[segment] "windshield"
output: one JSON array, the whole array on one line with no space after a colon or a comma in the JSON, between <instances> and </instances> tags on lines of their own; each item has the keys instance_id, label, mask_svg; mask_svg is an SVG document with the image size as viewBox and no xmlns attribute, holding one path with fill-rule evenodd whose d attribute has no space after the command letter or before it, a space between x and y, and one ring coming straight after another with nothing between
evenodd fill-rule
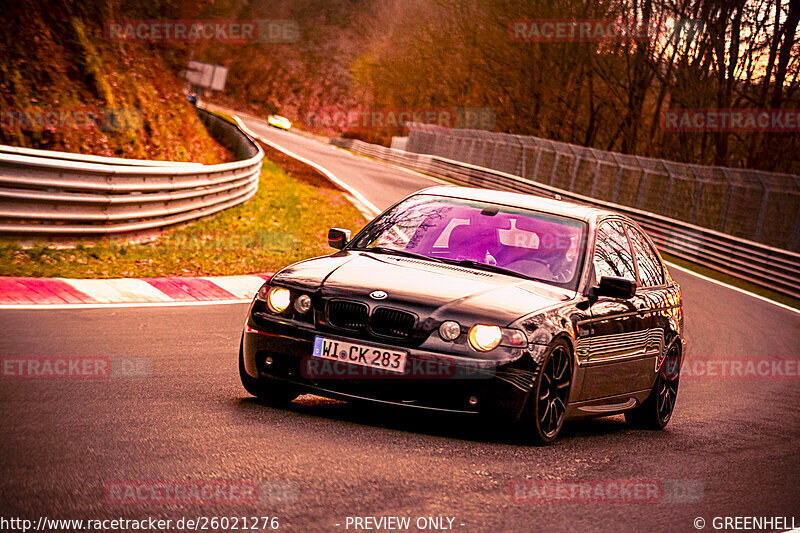
<instances>
[{"instance_id":1,"label":"windshield","mask_svg":"<svg viewBox=\"0 0 800 533\"><path fill-rule=\"evenodd\" d=\"M509 273L572 289L577 286L577 277L582 259L585 223L579 220L497 204L427 195L418 195L404 201L382 215L365 228L348 249L369 249L410 253L445 262L459 263L488 270L507 269Z\"/></svg>"}]
</instances>

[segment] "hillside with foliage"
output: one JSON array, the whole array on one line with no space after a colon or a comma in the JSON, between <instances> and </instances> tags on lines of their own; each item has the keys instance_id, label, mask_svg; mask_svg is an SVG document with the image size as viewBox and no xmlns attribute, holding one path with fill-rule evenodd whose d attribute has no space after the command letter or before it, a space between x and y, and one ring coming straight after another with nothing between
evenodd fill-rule
<instances>
[{"instance_id":1,"label":"hillside with foliage","mask_svg":"<svg viewBox=\"0 0 800 533\"><path fill-rule=\"evenodd\" d=\"M677 109L740 108L797 110L800 106L800 43L798 39L799 0L611 0L602 2L535 0L288 0L280 2L217 2L203 11L210 16L249 18L290 18L299 22L301 33L298 43L198 47L196 56L231 67L226 93L213 96L220 101L262 113L279 111L311 128L387 143L394 131L349 132L310 124L309 117L357 108L488 108L496 115L496 131L534 135L603 149L690 162L800 173L800 134L781 132L668 132L662 125L665 111ZM590 42L531 42L514 39L509 28L516 21L532 20L617 21L626 26L648 28L648 38Z\"/></svg>"},{"instance_id":2,"label":"hillside with foliage","mask_svg":"<svg viewBox=\"0 0 800 533\"><path fill-rule=\"evenodd\" d=\"M170 66L162 50L144 44L116 43L104 39L103 22L114 12L111 6L98 2L67 1L50 3L44 9L40 2L24 0L4 5L0 38L0 110L3 114L0 130L0 144L118 157L200 162L210 164L228 161L233 156L210 136L183 94L183 83L178 71Z\"/></svg>"},{"instance_id":3,"label":"hillside with foliage","mask_svg":"<svg viewBox=\"0 0 800 533\"><path fill-rule=\"evenodd\" d=\"M141 107L146 125L137 133L64 137L60 132L42 132L41 139L24 136L21 142L75 148L78 142L102 151L133 156L149 153L188 158L173 151L207 152L209 148L180 93L181 75L190 59L229 67L226 91L209 94L207 99L259 115L278 112L305 128L332 135L354 136L385 144L403 128L359 131L313 119L359 109L485 108L495 116L493 130L532 135L609 150L690 162L800 173L800 136L796 132L742 131L670 131L662 125L667 110L729 108L797 110L800 106L800 0L329 0L220 0L204 2L125 0L69 0L39 14L24 2L6 10L0 70L0 105L13 108L28 105L73 105L76 101L110 107ZM106 42L102 37L103 22L111 20L291 20L300 28L298 38L291 42L192 42L132 43ZM648 28L647 38L549 42L515 38L511 29L516 22L534 20L616 21L625 26ZM4 143L21 140L3 130Z\"/></svg>"}]
</instances>

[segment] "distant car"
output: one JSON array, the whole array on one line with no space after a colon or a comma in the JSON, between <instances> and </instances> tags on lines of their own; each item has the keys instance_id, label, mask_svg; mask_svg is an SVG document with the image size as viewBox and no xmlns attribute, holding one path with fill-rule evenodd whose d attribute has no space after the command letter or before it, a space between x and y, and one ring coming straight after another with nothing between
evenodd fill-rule
<instances>
[{"instance_id":1,"label":"distant car","mask_svg":"<svg viewBox=\"0 0 800 533\"><path fill-rule=\"evenodd\" d=\"M334 398L364 400L426 409L483 415L517 424L536 440L546 443L556 439L566 419L623 414L635 426L659 429L668 424L675 404L684 350L682 296L650 239L633 220L613 212L520 194L458 187L438 187L418 192L390 207L349 241L349 231L331 228L327 240L338 252L287 266L262 286L252 303L239 350L239 375L246 390L268 402L285 403L306 392Z\"/></svg>"},{"instance_id":2,"label":"distant car","mask_svg":"<svg viewBox=\"0 0 800 533\"><path fill-rule=\"evenodd\" d=\"M186 95L186 99L191 103L196 106L200 104L200 100L197 94L193 92L191 92Z\"/></svg>"},{"instance_id":3,"label":"distant car","mask_svg":"<svg viewBox=\"0 0 800 533\"><path fill-rule=\"evenodd\" d=\"M289 130L292 126L292 122L285 117L278 115L270 115L267 120L271 126L285 130Z\"/></svg>"}]
</instances>

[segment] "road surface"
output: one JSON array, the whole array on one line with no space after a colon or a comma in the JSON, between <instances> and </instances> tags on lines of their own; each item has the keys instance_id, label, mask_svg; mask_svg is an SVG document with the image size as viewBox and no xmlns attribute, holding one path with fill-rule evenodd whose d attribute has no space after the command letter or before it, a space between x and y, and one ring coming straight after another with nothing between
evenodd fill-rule
<instances>
[{"instance_id":1,"label":"road surface","mask_svg":"<svg viewBox=\"0 0 800 533\"><path fill-rule=\"evenodd\" d=\"M141 376L103 379L2 379L0 383L2 517L83 519L278 516L281 531L365 531L352 527L354 517L410 517L410 531L417 531L418 517L446 517L440 525L462 531L695 531L698 517L706 521L703 530L713 531L714 518L728 516L787 517L800 527L800 381L797 377L683 378L672 422L663 433L631 430L620 416L568 425L556 445L536 448L466 417L361 407L305 396L286 410L269 407L250 399L239 383L235 357L247 306L233 305L191 307L0 311L0 354L7 358L57 356L103 359L110 356L146 362ZM683 288L689 356L699 361L798 359L799 314L683 272L672 271ZM259 121L244 121L261 136L328 169L381 209L412 191L434 184L429 178L349 154L309 138L272 129ZM138 494L136 503L117 503L108 487L188 484L224 480L286 487L286 491L260 501L231 502L218 495L205 503L167 502ZM659 486L658 497L616 501L549 501L532 497L515 499L514 487L544 486L544 480L583 483L606 488L636 481Z\"/></svg>"}]
</instances>

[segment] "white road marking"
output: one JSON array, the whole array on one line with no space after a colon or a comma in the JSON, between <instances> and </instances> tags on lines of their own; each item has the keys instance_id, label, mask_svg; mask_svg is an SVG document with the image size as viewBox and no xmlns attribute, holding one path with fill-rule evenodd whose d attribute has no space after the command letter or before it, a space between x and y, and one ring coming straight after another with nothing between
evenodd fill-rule
<instances>
[{"instance_id":1,"label":"white road marking","mask_svg":"<svg viewBox=\"0 0 800 533\"><path fill-rule=\"evenodd\" d=\"M356 206L369 220L381 212L377 207L368 200L358 191L338 178L331 172L322 166L316 163L296 154L285 148L257 134L248 128L238 116L234 115L233 117L242 130L268 145L316 169L325 175L328 179L348 192L358 202L353 202Z\"/></svg>"},{"instance_id":2,"label":"white road marking","mask_svg":"<svg viewBox=\"0 0 800 533\"><path fill-rule=\"evenodd\" d=\"M443 185L450 186L458 186L451 182L416 171L391 162L377 160L365 155L355 153L345 148L333 146L334 149L356 158L363 159L390 166L396 169L415 176L421 178Z\"/></svg>"},{"instance_id":3,"label":"white road marking","mask_svg":"<svg viewBox=\"0 0 800 533\"><path fill-rule=\"evenodd\" d=\"M237 275L239 276L205 277L200 279L205 279L213 283L221 288L237 297L251 299L262 285L266 282L264 279L258 276Z\"/></svg>"},{"instance_id":4,"label":"white road marking","mask_svg":"<svg viewBox=\"0 0 800 533\"><path fill-rule=\"evenodd\" d=\"M9 304L0 304L0 310L62 310L85 309L101 309L124 308L169 307L196 306L218 305L249 304L253 299L233 299L230 300L188 301L150 302L101 303L81 304L25 304L21 305Z\"/></svg>"},{"instance_id":5,"label":"white road marking","mask_svg":"<svg viewBox=\"0 0 800 533\"><path fill-rule=\"evenodd\" d=\"M665 261L669 268L673 268L694 276L709 282L729 289L754 298L774 305L794 313L800 314L800 310L751 292L703 275L681 266Z\"/></svg>"},{"instance_id":6,"label":"white road marking","mask_svg":"<svg viewBox=\"0 0 800 533\"><path fill-rule=\"evenodd\" d=\"M104 303L169 302L173 301L172 298L143 280L127 278L113 279L74 279L58 278L66 283L100 303Z\"/></svg>"}]
</instances>

